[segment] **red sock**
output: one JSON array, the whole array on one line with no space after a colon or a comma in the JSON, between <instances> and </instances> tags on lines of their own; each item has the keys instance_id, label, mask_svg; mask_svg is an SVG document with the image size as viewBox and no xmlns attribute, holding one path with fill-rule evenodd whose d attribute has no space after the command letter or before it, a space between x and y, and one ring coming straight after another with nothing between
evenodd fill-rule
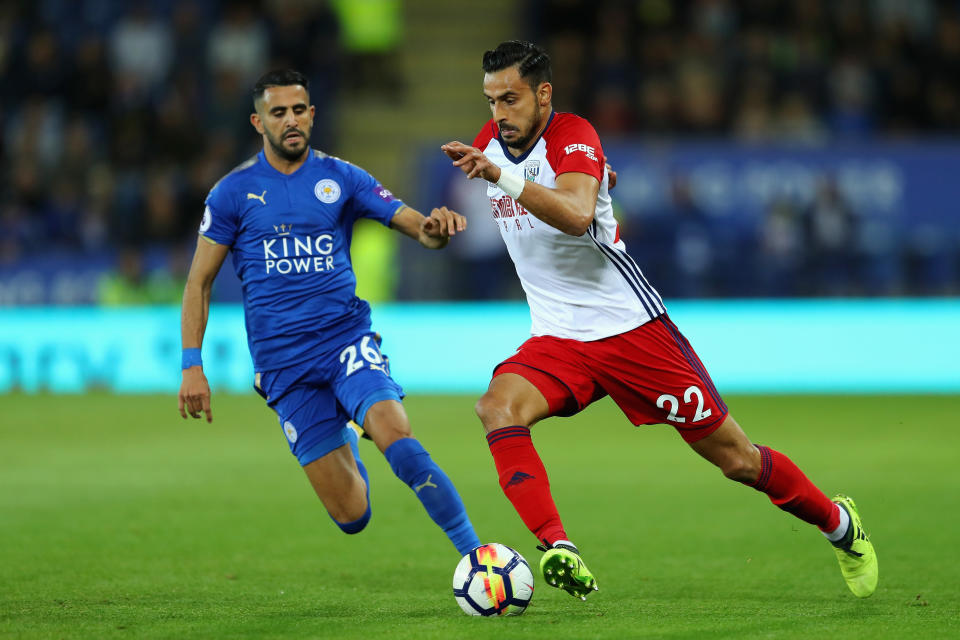
<instances>
[{"instance_id":1,"label":"red sock","mask_svg":"<svg viewBox=\"0 0 960 640\"><path fill-rule=\"evenodd\" d=\"M568 539L564 530L551 494L546 471L533 445L529 428L521 426L509 426L487 433L487 439L498 473L501 487L530 531L542 542L549 545L558 540Z\"/></svg>"},{"instance_id":2,"label":"red sock","mask_svg":"<svg viewBox=\"0 0 960 640\"><path fill-rule=\"evenodd\" d=\"M755 445L761 454L761 470L757 481L751 486L759 491L766 493L772 502L780 508L809 523L816 525L823 531L834 531L839 525L839 516L838 507L819 489L802 472L787 456L777 451L761 445Z\"/></svg>"}]
</instances>

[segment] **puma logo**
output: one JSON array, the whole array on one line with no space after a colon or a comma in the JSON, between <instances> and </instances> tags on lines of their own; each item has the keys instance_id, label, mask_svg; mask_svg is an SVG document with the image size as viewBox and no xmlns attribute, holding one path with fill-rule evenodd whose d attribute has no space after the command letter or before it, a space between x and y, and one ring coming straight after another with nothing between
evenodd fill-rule
<instances>
[{"instance_id":1,"label":"puma logo","mask_svg":"<svg viewBox=\"0 0 960 640\"><path fill-rule=\"evenodd\" d=\"M247 199L253 199L260 200L262 204L266 205L265 200L265 196L266 190L264 190L262 194L258 195L251 193L247 192Z\"/></svg>"},{"instance_id":2,"label":"puma logo","mask_svg":"<svg viewBox=\"0 0 960 640\"><path fill-rule=\"evenodd\" d=\"M438 485L431 482L432 474L429 474L427 480L422 484L414 487L415 493L419 493L422 488L429 487L438 488Z\"/></svg>"}]
</instances>

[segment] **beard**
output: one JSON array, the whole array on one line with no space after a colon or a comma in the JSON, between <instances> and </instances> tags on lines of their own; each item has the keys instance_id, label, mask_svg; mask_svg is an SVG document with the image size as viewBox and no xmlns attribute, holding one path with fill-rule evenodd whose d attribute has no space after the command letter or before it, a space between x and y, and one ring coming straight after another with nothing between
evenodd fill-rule
<instances>
[{"instance_id":1,"label":"beard","mask_svg":"<svg viewBox=\"0 0 960 640\"><path fill-rule=\"evenodd\" d=\"M512 141L503 140L508 148L522 150L529 144L537 133L537 125L540 121L542 111L538 107L535 111L532 117L528 122L528 128L526 134L513 139ZM512 130L519 134L521 130L518 128ZM503 130L501 128L501 136Z\"/></svg>"},{"instance_id":2,"label":"beard","mask_svg":"<svg viewBox=\"0 0 960 640\"><path fill-rule=\"evenodd\" d=\"M308 148L309 135L298 129L294 130L301 135L301 139L302 149L299 145L295 148L285 147L283 144L283 139L277 140L270 132L265 132L268 141L272 149L281 157L288 161L292 162L298 160L304 155ZM291 133L291 130L287 130L284 135Z\"/></svg>"}]
</instances>

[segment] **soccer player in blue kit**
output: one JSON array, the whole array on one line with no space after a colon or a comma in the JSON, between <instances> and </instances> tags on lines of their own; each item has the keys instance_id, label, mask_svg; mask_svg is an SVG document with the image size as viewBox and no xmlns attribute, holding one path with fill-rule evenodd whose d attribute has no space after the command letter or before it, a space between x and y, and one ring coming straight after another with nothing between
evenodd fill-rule
<instances>
[{"instance_id":1,"label":"soccer player in blue kit","mask_svg":"<svg viewBox=\"0 0 960 640\"><path fill-rule=\"evenodd\" d=\"M263 150L220 180L209 193L199 231L200 235L184 292L182 311L182 383L179 394L179 413L212 421L209 387L199 354L208 315L212 283L229 251L242 286L246 328L255 370L255 387L277 414L290 447L333 521L348 535L363 530L371 516L368 475L359 455L356 432L347 423L351 419L358 423L385 456L395 474L413 490L429 514L462 555L481 545L453 483L414 437L401 402L404 392L391 377L371 324L370 306L355 295L356 280L348 253L354 221L364 216L404 233L432 250L444 247L452 235L467 228L464 217L441 206L426 217L400 201L361 168L308 147L315 109L309 99L307 79L295 70L267 72L255 85L252 124L263 139Z\"/></svg>"}]
</instances>

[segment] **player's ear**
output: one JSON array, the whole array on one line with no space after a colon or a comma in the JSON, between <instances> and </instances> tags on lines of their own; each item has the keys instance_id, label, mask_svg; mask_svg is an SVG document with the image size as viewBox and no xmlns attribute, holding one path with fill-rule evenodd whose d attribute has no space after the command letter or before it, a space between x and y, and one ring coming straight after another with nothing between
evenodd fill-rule
<instances>
[{"instance_id":1,"label":"player's ear","mask_svg":"<svg viewBox=\"0 0 960 640\"><path fill-rule=\"evenodd\" d=\"M552 99L552 85L548 82L544 82L539 87L537 93L538 103L541 107L545 107L549 105Z\"/></svg>"},{"instance_id":2,"label":"player's ear","mask_svg":"<svg viewBox=\"0 0 960 640\"><path fill-rule=\"evenodd\" d=\"M250 117L250 121L252 125L256 130L259 134L263 134L264 131L261 119L257 112L253 112Z\"/></svg>"}]
</instances>

